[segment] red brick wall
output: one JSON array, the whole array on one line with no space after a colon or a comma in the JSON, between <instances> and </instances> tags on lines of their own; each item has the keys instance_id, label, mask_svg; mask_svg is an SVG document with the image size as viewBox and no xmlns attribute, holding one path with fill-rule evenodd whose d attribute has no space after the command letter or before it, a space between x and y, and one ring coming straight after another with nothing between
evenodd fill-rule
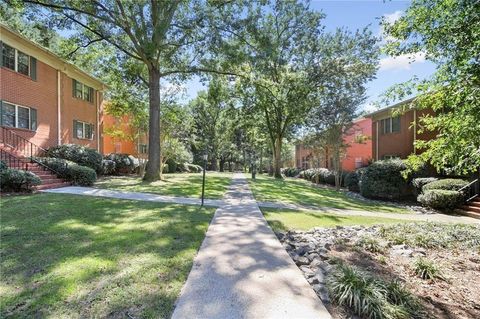
<instances>
[{"instance_id":1,"label":"red brick wall","mask_svg":"<svg viewBox=\"0 0 480 319\"><path fill-rule=\"evenodd\" d=\"M8 128L16 133L28 139L32 142L42 147L47 148L57 144L57 89L57 71L53 68L37 60L37 80L35 81L24 75L3 67L0 68L0 99L12 103L37 109L37 128L36 132L22 129Z\"/></svg>"},{"instance_id":2,"label":"red brick wall","mask_svg":"<svg viewBox=\"0 0 480 319\"><path fill-rule=\"evenodd\" d=\"M356 165L356 159L361 159L361 166L367 166L369 161L372 159L372 121L370 118L358 119L360 120L355 121L353 126L344 136L344 141L348 145L344 159L342 161L342 169L345 171L353 171L357 168ZM357 132L361 134L367 138L361 143L358 142L355 137Z\"/></svg>"}]
</instances>

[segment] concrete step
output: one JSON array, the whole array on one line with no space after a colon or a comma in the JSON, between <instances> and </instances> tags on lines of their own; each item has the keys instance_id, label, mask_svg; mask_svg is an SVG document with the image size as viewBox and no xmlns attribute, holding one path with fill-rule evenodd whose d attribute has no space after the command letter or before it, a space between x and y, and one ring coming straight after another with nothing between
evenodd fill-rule
<instances>
[{"instance_id":1,"label":"concrete step","mask_svg":"<svg viewBox=\"0 0 480 319\"><path fill-rule=\"evenodd\" d=\"M467 205L464 205L460 207L462 210L472 212L479 213L480 215L480 207L471 206Z\"/></svg>"},{"instance_id":2,"label":"concrete step","mask_svg":"<svg viewBox=\"0 0 480 319\"><path fill-rule=\"evenodd\" d=\"M469 201L468 206L479 207L480 207L480 201L473 201L471 202L470 203Z\"/></svg>"},{"instance_id":3,"label":"concrete step","mask_svg":"<svg viewBox=\"0 0 480 319\"><path fill-rule=\"evenodd\" d=\"M462 209L456 209L455 211L459 214L474 218L479 219L480 219L480 213L471 211L467 211Z\"/></svg>"},{"instance_id":4,"label":"concrete step","mask_svg":"<svg viewBox=\"0 0 480 319\"><path fill-rule=\"evenodd\" d=\"M64 183L65 182L61 179L54 177L51 177L47 178L41 178L42 184L40 185L56 184L60 183Z\"/></svg>"},{"instance_id":5,"label":"concrete step","mask_svg":"<svg viewBox=\"0 0 480 319\"><path fill-rule=\"evenodd\" d=\"M57 188L63 187L70 186L70 184L66 182L62 182L58 183L55 183L43 185L39 185L35 188L38 190L41 190Z\"/></svg>"}]
</instances>

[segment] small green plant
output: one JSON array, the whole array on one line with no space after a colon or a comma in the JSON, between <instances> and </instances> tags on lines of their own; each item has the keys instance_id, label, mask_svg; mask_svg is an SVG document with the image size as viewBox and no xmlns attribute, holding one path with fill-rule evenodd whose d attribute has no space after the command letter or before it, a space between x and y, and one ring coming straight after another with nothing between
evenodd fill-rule
<instances>
[{"instance_id":1,"label":"small green plant","mask_svg":"<svg viewBox=\"0 0 480 319\"><path fill-rule=\"evenodd\" d=\"M386 265L387 261L387 258L383 255L379 255L379 257L378 255L376 259L380 264L385 265Z\"/></svg>"},{"instance_id":2,"label":"small green plant","mask_svg":"<svg viewBox=\"0 0 480 319\"><path fill-rule=\"evenodd\" d=\"M421 278L425 280L443 279L443 276L440 269L435 263L435 262L426 258L422 257L421 257L417 259L416 259L413 266L415 274Z\"/></svg>"},{"instance_id":3,"label":"small green plant","mask_svg":"<svg viewBox=\"0 0 480 319\"><path fill-rule=\"evenodd\" d=\"M370 252L375 253L380 253L384 251L384 247L382 246L378 240L370 236L363 236L356 244L356 245L361 247Z\"/></svg>"}]
</instances>

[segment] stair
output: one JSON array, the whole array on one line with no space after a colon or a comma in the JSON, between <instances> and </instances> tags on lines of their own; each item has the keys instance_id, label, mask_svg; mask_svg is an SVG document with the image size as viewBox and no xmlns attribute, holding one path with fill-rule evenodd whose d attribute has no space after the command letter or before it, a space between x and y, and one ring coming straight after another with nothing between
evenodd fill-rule
<instances>
[{"instance_id":1,"label":"stair","mask_svg":"<svg viewBox=\"0 0 480 319\"><path fill-rule=\"evenodd\" d=\"M475 218L480 219L480 197L477 197L472 200L471 201L466 203L458 209L457 208L457 212L463 215L464 215Z\"/></svg>"},{"instance_id":2,"label":"stair","mask_svg":"<svg viewBox=\"0 0 480 319\"><path fill-rule=\"evenodd\" d=\"M31 172L37 175L41 180L41 184L35 187L36 190L40 190L56 188L68 186L71 184L66 182L62 179L57 177L54 173L48 170L39 164L30 162L28 159L21 155L10 147L0 143L0 150L4 151L17 159L17 161L12 164L7 163L9 166L9 168L21 170L26 170Z\"/></svg>"}]
</instances>

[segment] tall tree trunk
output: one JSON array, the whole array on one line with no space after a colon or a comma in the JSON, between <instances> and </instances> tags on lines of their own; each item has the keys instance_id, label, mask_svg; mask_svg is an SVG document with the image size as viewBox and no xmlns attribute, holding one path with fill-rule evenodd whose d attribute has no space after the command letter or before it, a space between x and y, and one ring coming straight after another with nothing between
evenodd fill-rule
<instances>
[{"instance_id":1,"label":"tall tree trunk","mask_svg":"<svg viewBox=\"0 0 480 319\"><path fill-rule=\"evenodd\" d=\"M282 178L281 173L281 153L282 143L282 139L281 137L277 137L275 141L274 154L274 167L273 174L275 178Z\"/></svg>"},{"instance_id":2,"label":"tall tree trunk","mask_svg":"<svg viewBox=\"0 0 480 319\"><path fill-rule=\"evenodd\" d=\"M211 160L211 164L210 169L213 171L217 171L217 159L216 157L212 157Z\"/></svg>"},{"instance_id":3,"label":"tall tree trunk","mask_svg":"<svg viewBox=\"0 0 480 319\"><path fill-rule=\"evenodd\" d=\"M160 75L159 70L151 67L149 70L149 132L148 158L144 178L145 181L155 181L160 179L160 151L160 89Z\"/></svg>"},{"instance_id":4,"label":"tall tree trunk","mask_svg":"<svg viewBox=\"0 0 480 319\"><path fill-rule=\"evenodd\" d=\"M224 172L225 160L222 156L220 159L219 168L220 172Z\"/></svg>"}]
</instances>

